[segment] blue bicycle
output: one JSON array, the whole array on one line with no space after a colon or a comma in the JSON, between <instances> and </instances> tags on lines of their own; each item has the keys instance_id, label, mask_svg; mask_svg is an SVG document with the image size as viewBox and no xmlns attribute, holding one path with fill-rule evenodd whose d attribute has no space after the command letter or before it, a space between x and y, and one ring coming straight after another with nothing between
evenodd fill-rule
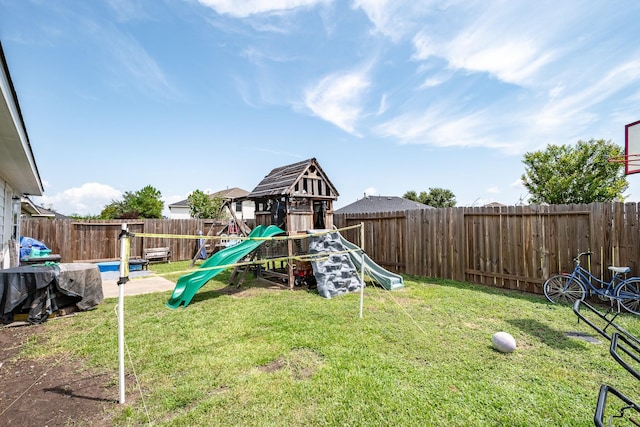
<instances>
[{"instance_id":1,"label":"blue bicycle","mask_svg":"<svg viewBox=\"0 0 640 427\"><path fill-rule=\"evenodd\" d=\"M573 304L578 300L583 300L591 295L597 296L601 299L616 302L626 310L640 316L640 277L625 278L626 274L630 271L630 267L608 267L613 274L609 282L601 280L593 275L586 269L580 265L580 257L585 256L590 257L593 252L582 252L573 259L575 266L573 272L556 275L549 278L543 285L544 296L553 303L564 303Z\"/></svg>"}]
</instances>

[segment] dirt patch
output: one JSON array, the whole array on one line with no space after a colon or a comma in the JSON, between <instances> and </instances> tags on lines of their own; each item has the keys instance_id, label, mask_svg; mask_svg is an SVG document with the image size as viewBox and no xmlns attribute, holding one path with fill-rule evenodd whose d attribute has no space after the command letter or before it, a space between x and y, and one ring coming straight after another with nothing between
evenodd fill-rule
<instances>
[{"instance_id":1,"label":"dirt patch","mask_svg":"<svg viewBox=\"0 0 640 427\"><path fill-rule=\"evenodd\" d=\"M116 372L100 372L94 369L88 369L84 361L64 356L60 359L47 358L37 359L21 357L20 352L25 344L34 340L40 345L46 345L46 338L39 326L22 326L18 327L1 327L0 332L0 426L107 426L112 425L110 415L118 404L119 393Z\"/></svg>"},{"instance_id":2,"label":"dirt patch","mask_svg":"<svg viewBox=\"0 0 640 427\"><path fill-rule=\"evenodd\" d=\"M232 284L215 291L220 294L229 295L239 298L250 298L267 292L280 291L289 291L290 289L287 284L279 284L263 280L254 280L250 282L239 286ZM310 289L307 285L295 287L292 289L295 291L318 292L314 289Z\"/></svg>"},{"instance_id":3,"label":"dirt patch","mask_svg":"<svg viewBox=\"0 0 640 427\"><path fill-rule=\"evenodd\" d=\"M297 380L309 379L313 376L314 372L322 366L324 357L313 349L301 348L294 348L287 354L259 368L261 372L271 373L285 369L289 370L292 376Z\"/></svg>"}]
</instances>

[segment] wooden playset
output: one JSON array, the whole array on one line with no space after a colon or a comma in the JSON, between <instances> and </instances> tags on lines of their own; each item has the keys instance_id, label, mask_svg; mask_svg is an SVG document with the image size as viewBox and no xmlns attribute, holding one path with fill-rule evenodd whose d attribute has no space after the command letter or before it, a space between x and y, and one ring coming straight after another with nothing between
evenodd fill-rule
<instances>
[{"instance_id":1,"label":"wooden playset","mask_svg":"<svg viewBox=\"0 0 640 427\"><path fill-rule=\"evenodd\" d=\"M320 166L315 158L302 161L273 169L246 197L255 203L255 217L256 225L276 225L285 231L287 235L306 234L308 230L329 229L333 227L333 203L339 195L336 189ZM274 261L265 269L260 269L260 277L282 283L287 283L291 289L295 283L300 283L303 269L308 270L300 261L298 266L294 263L283 261ZM305 240L277 240L264 245L261 249L264 253L259 258L293 257L297 254L306 253Z\"/></svg>"}]
</instances>

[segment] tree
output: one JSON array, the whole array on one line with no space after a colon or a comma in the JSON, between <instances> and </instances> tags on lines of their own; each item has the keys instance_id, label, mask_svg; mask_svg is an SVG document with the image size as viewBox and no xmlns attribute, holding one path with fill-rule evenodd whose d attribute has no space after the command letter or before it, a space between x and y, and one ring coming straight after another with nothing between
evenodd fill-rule
<instances>
[{"instance_id":1,"label":"tree","mask_svg":"<svg viewBox=\"0 0 640 427\"><path fill-rule=\"evenodd\" d=\"M421 203L434 207L454 207L456 203L455 196L453 192L447 189L441 188L429 188L429 192L423 195L422 191L420 195L422 200L425 200Z\"/></svg>"},{"instance_id":2,"label":"tree","mask_svg":"<svg viewBox=\"0 0 640 427\"><path fill-rule=\"evenodd\" d=\"M125 192L122 201L113 200L110 204L105 206L100 215L101 219L122 219L145 218L162 218L162 211L164 207L164 203L161 199L161 192L153 187L149 185L136 192Z\"/></svg>"},{"instance_id":3,"label":"tree","mask_svg":"<svg viewBox=\"0 0 640 427\"><path fill-rule=\"evenodd\" d=\"M90 214L79 214L74 212L74 213L67 215L65 215L69 218L76 220L90 220L103 219L100 215Z\"/></svg>"},{"instance_id":4,"label":"tree","mask_svg":"<svg viewBox=\"0 0 640 427\"><path fill-rule=\"evenodd\" d=\"M415 201L419 201L418 195L417 195L416 191L412 190L408 191L402 196L402 197L409 200Z\"/></svg>"},{"instance_id":5,"label":"tree","mask_svg":"<svg viewBox=\"0 0 640 427\"><path fill-rule=\"evenodd\" d=\"M419 195L413 190L408 191L402 196L404 198L422 203L432 207L454 207L456 203L455 195L452 191L442 188L429 188L428 192L422 191Z\"/></svg>"},{"instance_id":6,"label":"tree","mask_svg":"<svg viewBox=\"0 0 640 427\"><path fill-rule=\"evenodd\" d=\"M162 211L164 207L164 203L161 199L162 195L160 191L149 185L134 193L126 192L124 196L124 202L128 209L128 210L139 213L139 217L144 218L162 218Z\"/></svg>"},{"instance_id":7,"label":"tree","mask_svg":"<svg viewBox=\"0 0 640 427\"><path fill-rule=\"evenodd\" d=\"M221 210L223 203L223 199L219 197L212 197L199 190L194 190L188 197L188 202L190 211L190 215L194 218L207 219L220 219L224 216Z\"/></svg>"},{"instance_id":8,"label":"tree","mask_svg":"<svg viewBox=\"0 0 640 427\"><path fill-rule=\"evenodd\" d=\"M124 206L122 201L118 201L112 200L112 202L104 207L100 214L100 219L111 219L122 218L122 214L124 210Z\"/></svg>"},{"instance_id":9,"label":"tree","mask_svg":"<svg viewBox=\"0 0 640 427\"><path fill-rule=\"evenodd\" d=\"M610 141L592 139L588 141L578 141L575 147L567 145L548 145L546 149L524 154L525 172L521 178L524 185L531 195L529 202L535 204L545 203L550 204L561 204L607 202L624 199L622 194L628 187L628 182L624 173L624 167L622 163L607 161L611 158L623 155L623 149Z\"/></svg>"}]
</instances>

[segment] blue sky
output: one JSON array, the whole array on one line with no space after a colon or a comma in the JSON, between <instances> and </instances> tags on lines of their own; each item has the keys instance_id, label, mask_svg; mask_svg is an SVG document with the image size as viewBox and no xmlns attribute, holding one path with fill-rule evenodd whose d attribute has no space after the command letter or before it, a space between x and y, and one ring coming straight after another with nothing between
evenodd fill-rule
<instances>
[{"instance_id":1,"label":"blue sky","mask_svg":"<svg viewBox=\"0 0 640 427\"><path fill-rule=\"evenodd\" d=\"M97 214L112 200L150 184L161 192L166 205L186 198L194 189L211 192L235 186L251 191L271 169L315 156L339 192L337 208L353 202L367 194L388 196L440 187L453 191L460 207L495 202L515 204L528 198L521 183L523 153L546 148L547 144L575 144L578 140L605 139L624 146L624 125L640 120L640 1L537 1L271 0L92 0L0 0L0 35L46 193L36 200L64 214ZM630 175L627 201L640 201L640 175Z\"/></svg>"}]
</instances>

